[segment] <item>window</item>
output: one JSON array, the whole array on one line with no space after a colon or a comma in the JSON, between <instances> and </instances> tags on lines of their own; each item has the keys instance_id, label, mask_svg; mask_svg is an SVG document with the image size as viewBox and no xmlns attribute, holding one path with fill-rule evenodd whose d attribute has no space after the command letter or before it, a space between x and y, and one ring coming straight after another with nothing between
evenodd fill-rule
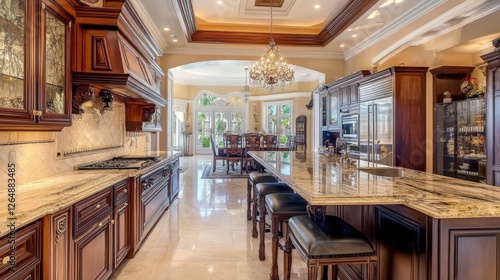
<instances>
[{"instance_id":1,"label":"window","mask_svg":"<svg viewBox=\"0 0 500 280\"><path fill-rule=\"evenodd\" d=\"M287 139L287 135L292 134L292 101L283 101L281 102L264 103L264 108L263 112L265 112L264 129L266 133L278 135L280 147L286 145Z\"/></svg>"}]
</instances>

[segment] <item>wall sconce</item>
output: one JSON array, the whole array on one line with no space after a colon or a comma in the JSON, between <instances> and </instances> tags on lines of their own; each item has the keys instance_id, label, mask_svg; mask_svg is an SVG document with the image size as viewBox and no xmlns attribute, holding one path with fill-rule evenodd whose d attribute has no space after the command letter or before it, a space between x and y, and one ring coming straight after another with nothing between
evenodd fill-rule
<instances>
[{"instance_id":1,"label":"wall sconce","mask_svg":"<svg viewBox=\"0 0 500 280\"><path fill-rule=\"evenodd\" d=\"M114 99L114 95L110 90L106 90L104 89L99 92L99 96L102 98L103 106L103 110L106 111L112 111L113 109L112 103Z\"/></svg>"}]
</instances>

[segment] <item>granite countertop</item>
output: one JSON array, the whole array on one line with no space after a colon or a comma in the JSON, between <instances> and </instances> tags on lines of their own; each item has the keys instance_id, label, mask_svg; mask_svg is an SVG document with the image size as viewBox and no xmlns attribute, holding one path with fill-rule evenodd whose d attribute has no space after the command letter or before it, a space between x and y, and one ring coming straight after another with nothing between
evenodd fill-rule
<instances>
[{"instance_id":1,"label":"granite countertop","mask_svg":"<svg viewBox=\"0 0 500 280\"><path fill-rule=\"evenodd\" d=\"M130 177L134 177L147 173L168 161L174 160L179 157L179 152L156 152L146 154L149 156L156 156L161 157L161 160L155 164L139 170L77 170L18 185L16 189L15 197L16 201L15 217L16 228L18 229L48 214L55 213L75 203ZM3 207L0 212L0 237L10 232L7 226L13 220L9 220L9 214L7 210L7 203L2 203ZM6 194L2 196L2 200L7 202L7 198Z\"/></svg>"},{"instance_id":2,"label":"granite countertop","mask_svg":"<svg viewBox=\"0 0 500 280\"><path fill-rule=\"evenodd\" d=\"M488 185L392 166L402 171L402 177L389 177L373 175L359 169L366 167L387 167L382 165L374 165L365 161L355 160L354 164L346 166L339 164L340 156L328 157L315 153L291 152L251 152L250 154L263 166L293 188L298 193L312 205L375 205L402 204L434 218L461 218L500 217L500 188Z\"/></svg>"}]
</instances>

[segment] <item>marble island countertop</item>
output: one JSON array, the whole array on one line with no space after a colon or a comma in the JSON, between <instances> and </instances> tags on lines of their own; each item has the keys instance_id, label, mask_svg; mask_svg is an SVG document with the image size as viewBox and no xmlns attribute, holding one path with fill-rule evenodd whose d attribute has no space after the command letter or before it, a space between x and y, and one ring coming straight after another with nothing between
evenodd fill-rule
<instances>
[{"instance_id":1,"label":"marble island countertop","mask_svg":"<svg viewBox=\"0 0 500 280\"><path fill-rule=\"evenodd\" d=\"M315 153L289 152L251 152L253 157L270 172L275 174L282 181L288 184L312 205L378 205L399 204L407 206L431 217L440 219L455 218L500 217L500 188L483 184L397 167L388 167L392 169L398 169L402 177L393 177L373 175L363 170L369 167L384 169L388 166L374 165L365 161L357 161L353 164L345 166L339 163L340 156L328 157Z\"/></svg>"},{"instance_id":2,"label":"marble island countertop","mask_svg":"<svg viewBox=\"0 0 500 280\"><path fill-rule=\"evenodd\" d=\"M55 213L89 196L107 188L121 181L131 177L139 176L153 170L164 163L179 157L179 152L156 152L147 154L150 156L157 156L162 158L155 164L139 170L77 170L18 185L15 194L15 220L10 220L11 216L7 210L7 192L2 192L0 198L6 203L1 203L3 209L0 212L0 237L6 234L10 231L7 226L11 221L15 221L17 229L48 214Z\"/></svg>"}]
</instances>

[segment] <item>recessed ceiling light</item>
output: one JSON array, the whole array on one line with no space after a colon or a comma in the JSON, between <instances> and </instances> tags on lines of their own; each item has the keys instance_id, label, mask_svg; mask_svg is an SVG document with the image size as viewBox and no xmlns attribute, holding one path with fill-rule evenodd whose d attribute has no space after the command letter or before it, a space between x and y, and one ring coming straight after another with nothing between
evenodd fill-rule
<instances>
[{"instance_id":1,"label":"recessed ceiling light","mask_svg":"<svg viewBox=\"0 0 500 280\"><path fill-rule=\"evenodd\" d=\"M315 5L314 8L316 9L318 9L322 6L318 5Z\"/></svg>"},{"instance_id":2,"label":"recessed ceiling light","mask_svg":"<svg viewBox=\"0 0 500 280\"><path fill-rule=\"evenodd\" d=\"M171 40L174 42L178 42L178 40L176 39Z\"/></svg>"},{"instance_id":3,"label":"recessed ceiling light","mask_svg":"<svg viewBox=\"0 0 500 280\"><path fill-rule=\"evenodd\" d=\"M373 11L367 18L370 19L372 19L379 15L380 13L379 14L378 10Z\"/></svg>"},{"instance_id":4,"label":"recessed ceiling light","mask_svg":"<svg viewBox=\"0 0 500 280\"><path fill-rule=\"evenodd\" d=\"M223 3L223 1L217 1L218 6L219 5L222 5Z\"/></svg>"},{"instance_id":5,"label":"recessed ceiling light","mask_svg":"<svg viewBox=\"0 0 500 280\"><path fill-rule=\"evenodd\" d=\"M346 46L343 44L340 45L341 49L342 48Z\"/></svg>"},{"instance_id":6,"label":"recessed ceiling light","mask_svg":"<svg viewBox=\"0 0 500 280\"><path fill-rule=\"evenodd\" d=\"M387 1L383 3L380 7L381 8L385 7L393 3L395 1L393 0L387 0Z\"/></svg>"},{"instance_id":7,"label":"recessed ceiling light","mask_svg":"<svg viewBox=\"0 0 500 280\"><path fill-rule=\"evenodd\" d=\"M355 38L359 35L355 34L354 34L350 37Z\"/></svg>"},{"instance_id":8,"label":"recessed ceiling light","mask_svg":"<svg viewBox=\"0 0 500 280\"><path fill-rule=\"evenodd\" d=\"M346 30L349 32L351 32L353 30L350 28Z\"/></svg>"},{"instance_id":9,"label":"recessed ceiling light","mask_svg":"<svg viewBox=\"0 0 500 280\"><path fill-rule=\"evenodd\" d=\"M395 3L401 3L405 0L395 0Z\"/></svg>"},{"instance_id":10,"label":"recessed ceiling light","mask_svg":"<svg viewBox=\"0 0 500 280\"><path fill-rule=\"evenodd\" d=\"M173 42L178 42L177 36L172 34L170 37L171 37Z\"/></svg>"},{"instance_id":11,"label":"recessed ceiling light","mask_svg":"<svg viewBox=\"0 0 500 280\"><path fill-rule=\"evenodd\" d=\"M166 27L164 27L164 31L170 31L170 28Z\"/></svg>"}]
</instances>

